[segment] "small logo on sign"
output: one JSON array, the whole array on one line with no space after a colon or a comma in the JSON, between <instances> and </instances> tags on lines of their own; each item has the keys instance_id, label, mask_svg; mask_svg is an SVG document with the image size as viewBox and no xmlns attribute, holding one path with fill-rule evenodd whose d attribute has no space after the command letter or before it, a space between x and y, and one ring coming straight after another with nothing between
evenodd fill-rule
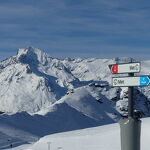
<instances>
[{"instance_id":1,"label":"small logo on sign","mask_svg":"<svg viewBox=\"0 0 150 150\"><path fill-rule=\"evenodd\" d=\"M118 73L118 65L113 65L111 69L111 71L113 74Z\"/></svg>"}]
</instances>

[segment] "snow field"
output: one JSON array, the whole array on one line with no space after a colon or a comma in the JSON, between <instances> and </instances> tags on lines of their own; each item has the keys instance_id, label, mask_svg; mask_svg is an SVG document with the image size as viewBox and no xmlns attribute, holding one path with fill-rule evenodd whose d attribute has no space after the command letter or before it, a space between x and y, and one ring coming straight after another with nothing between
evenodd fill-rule
<instances>
[{"instance_id":1,"label":"snow field","mask_svg":"<svg viewBox=\"0 0 150 150\"><path fill-rule=\"evenodd\" d=\"M119 129L120 129L118 122L114 124L108 125L80 130L55 134L43 137L39 141L32 145L28 145L28 148L23 149L19 149L22 150L49 150L50 147L50 150L91 150L119 150L121 149L120 144L120 133ZM141 150L149 150L150 144L149 145L150 134L149 130L150 124L150 118L146 118L142 120L142 125L141 144ZM15 148L11 150L19 150L18 148Z\"/></svg>"}]
</instances>

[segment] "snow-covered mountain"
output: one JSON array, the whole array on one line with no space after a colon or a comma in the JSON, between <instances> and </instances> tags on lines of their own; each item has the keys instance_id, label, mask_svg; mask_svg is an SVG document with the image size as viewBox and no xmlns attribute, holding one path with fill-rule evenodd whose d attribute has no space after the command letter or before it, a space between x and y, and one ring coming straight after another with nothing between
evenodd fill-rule
<instances>
[{"instance_id":1,"label":"snow-covered mountain","mask_svg":"<svg viewBox=\"0 0 150 150\"><path fill-rule=\"evenodd\" d=\"M58 100L62 98L66 94L69 89L74 89L82 84L78 81L83 77L84 73L81 74L78 69L81 67L73 65L74 63L77 64L79 63L79 60L70 61L68 60L63 60L55 59L50 57L46 54L38 49L30 47L26 49L20 49L17 54L17 55L10 58L0 63L0 98L1 96L0 103L0 111L5 112L9 112L14 113L18 112L25 111L29 113L35 113L42 110L45 110ZM94 75L89 74L85 79L94 79ZM83 67L84 62L80 65Z\"/></svg>"},{"instance_id":2,"label":"snow-covered mountain","mask_svg":"<svg viewBox=\"0 0 150 150\"><path fill-rule=\"evenodd\" d=\"M72 88L74 82L78 80L70 73L69 73L60 60L50 58L48 55L37 49L34 49L30 47L27 49L20 49L17 55L6 60L0 63L0 69L0 96L1 97L0 104L0 110L4 112L12 112L14 113L22 111L26 111L30 113L34 113L47 108L66 94L68 88Z\"/></svg>"},{"instance_id":3,"label":"snow-covered mountain","mask_svg":"<svg viewBox=\"0 0 150 150\"><path fill-rule=\"evenodd\" d=\"M36 113L47 112L51 106L53 104L62 98L71 93L81 91L75 89L81 88L85 88L89 89L87 94L89 94L90 89L94 90L92 93L93 99L99 100L99 101L103 99L101 95L103 90L103 96L109 95L108 100L117 98L117 89L112 90L109 86L111 79L111 74L108 65L120 62L130 62L131 58L100 59L93 58L91 59L72 59L68 58L63 60L50 57L49 55L45 53L38 49L31 47L29 47L25 49L19 49L17 55L7 59L1 62L0 65L0 111L8 113L15 113L24 111L31 114ZM144 61L146 62L142 62L142 72L147 73L149 61ZM149 98L149 91L147 88L143 88L141 92L145 97ZM112 95L110 91L115 91ZM121 100L120 104L123 102Z\"/></svg>"},{"instance_id":4,"label":"snow-covered mountain","mask_svg":"<svg viewBox=\"0 0 150 150\"><path fill-rule=\"evenodd\" d=\"M24 111L31 114L38 113L44 113L48 112L51 105L62 98L68 94L80 91L75 89L82 88L93 89L92 95L94 99L98 100L103 99L101 95L103 90L103 96L108 96L107 92L115 91L112 95L110 94L108 98L109 100L117 98L117 89L112 90L109 86L111 79L111 74L108 65L120 62L127 62L131 61L131 58L100 59L94 59L96 58L88 59L72 59L68 58L63 60L50 57L49 55L45 53L38 49L31 47L24 49L19 49L17 55L7 59L1 62L0 65L0 111L8 113L15 113ZM146 62L142 62L142 72L147 73L146 71L150 63L149 61L144 61ZM145 88L142 93L148 97L149 97L149 92L148 88ZM99 86L99 91L97 90Z\"/></svg>"},{"instance_id":5,"label":"snow-covered mountain","mask_svg":"<svg viewBox=\"0 0 150 150\"><path fill-rule=\"evenodd\" d=\"M106 83L111 80L108 65L115 62L115 60L101 59L84 59L86 60L78 59L65 59L63 60L52 58L45 53L40 50L35 48L30 47L25 49L19 49L17 55L12 57L5 60L0 63L0 107L0 111L14 113L18 112L25 111L29 113L35 113L42 110L44 111L61 98L66 95L66 93L76 88L87 85L93 81L96 82Z\"/></svg>"},{"instance_id":6,"label":"snow-covered mountain","mask_svg":"<svg viewBox=\"0 0 150 150\"><path fill-rule=\"evenodd\" d=\"M1 121L0 126L6 126L9 128L17 130L25 132L30 138L30 134L36 137L40 137L47 134L78 129L107 124L116 122L120 117L119 111L122 115L127 115L127 88L112 88L110 83L112 75L108 66L111 64L134 61L130 58L100 59L93 58L89 59L72 59L68 58L64 59L57 59L52 57L38 49L31 47L24 49L19 49L17 55L0 62L0 111L5 113L0 116ZM150 116L150 96L149 98L150 89L148 86L143 88L135 88L136 109L141 110L143 116ZM141 74L149 74L150 61L143 61ZM8 132L2 128L1 133L8 136ZM22 142L23 138L19 136L17 140ZM13 133L9 136L13 137ZM25 140L24 143L29 142Z\"/></svg>"}]
</instances>

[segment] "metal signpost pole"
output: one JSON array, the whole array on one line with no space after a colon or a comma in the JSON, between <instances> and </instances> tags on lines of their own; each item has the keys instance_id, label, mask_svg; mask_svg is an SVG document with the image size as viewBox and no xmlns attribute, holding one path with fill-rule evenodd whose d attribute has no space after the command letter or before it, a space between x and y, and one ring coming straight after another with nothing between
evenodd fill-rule
<instances>
[{"instance_id":1,"label":"metal signpost pole","mask_svg":"<svg viewBox=\"0 0 150 150\"><path fill-rule=\"evenodd\" d=\"M132 87L128 87L128 118L122 118L119 123L120 123L121 133L121 150L140 150L140 141L141 125L141 121L137 118L135 118L134 113L134 87L130 86ZM132 73L130 73L129 76L132 77L135 75Z\"/></svg>"},{"instance_id":2,"label":"metal signpost pole","mask_svg":"<svg viewBox=\"0 0 150 150\"><path fill-rule=\"evenodd\" d=\"M134 115L134 113L133 115L134 111L134 98L133 100L134 94L134 87L130 86L132 87L128 87L128 117L132 117L133 119ZM129 77L134 77L134 73L129 73Z\"/></svg>"}]
</instances>

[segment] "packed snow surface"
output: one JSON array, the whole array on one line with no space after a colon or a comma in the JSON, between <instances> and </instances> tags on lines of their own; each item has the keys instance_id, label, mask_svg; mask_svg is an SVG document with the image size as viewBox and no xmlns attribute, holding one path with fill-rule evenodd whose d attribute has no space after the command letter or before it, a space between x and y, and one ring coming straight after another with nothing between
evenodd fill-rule
<instances>
[{"instance_id":1,"label":"packed snow surface","mask_svg":"<svg viewBox=\"0 0 150 150\"><path fill-rule=\"evenodd\" d=\"M40 139L39 141L32 145L24 145L20 147L12 149L10 150L59 150L57 149L66 150L114 150L119 150L121 149L120 144L120 133L119 128L120 130L119 124L115 123L115 124L108 125L92 128L67 132L46 136ZM150 134L149 130L150 124L150 118L147 118L142 120L142 125L141 144L141 150L149 150L149 144Z\"/></svg>"}]
</instances>

